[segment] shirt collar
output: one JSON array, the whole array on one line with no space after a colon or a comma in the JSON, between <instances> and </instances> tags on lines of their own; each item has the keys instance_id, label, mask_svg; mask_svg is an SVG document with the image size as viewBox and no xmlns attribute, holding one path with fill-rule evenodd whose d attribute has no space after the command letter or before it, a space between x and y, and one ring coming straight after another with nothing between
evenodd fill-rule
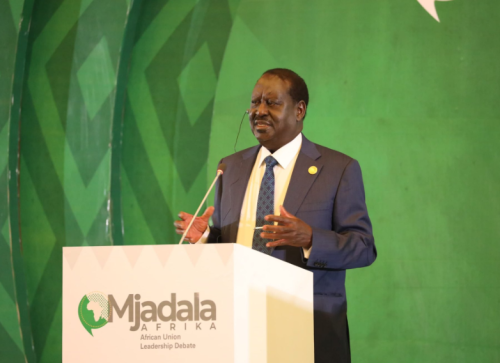
<instances>
[{"instance_id":1,"label":"shirt collar","mask_svg":"<svg viewBox=\"0 0 500 363\"><path fill-rule=\"evenodd\" d=\"M294 139L276 151L272 154L266 147L262 146L260 150L259 163L258 165L261 166L264 160L267 156L272 155L278 162L281 167L285 169L289 165L300 150L302 142L302 133L299 133Z\"/></svg>"}]
</instances>

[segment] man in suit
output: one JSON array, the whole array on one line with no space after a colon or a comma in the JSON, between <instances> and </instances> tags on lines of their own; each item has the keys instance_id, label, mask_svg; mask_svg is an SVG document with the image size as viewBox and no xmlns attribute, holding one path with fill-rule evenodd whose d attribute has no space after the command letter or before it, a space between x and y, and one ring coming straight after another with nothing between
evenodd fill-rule
<instances>
[{"instance_id":1,"label":"man in suit","mask_svg":"<svg viewBox=\"0 0 500 363\"><path fill-rule=\"evenodd\" d=\"M313 143L302 135L303 124L309 98L306 84L295 72L285 69L274 69L265 72L258 81L253 91L249 118L251 129L260 145L236 153L221 160L226 166L226 170L218 182L214 206L208 208L202 216L196 219L186 238L189 242L237 242L314 272L314 322L315 362L350 362L350 353L345 290L345 269L369 266L377 258L371 226L366 207L361 172L358 162L346 155ZM192 218L189 214L181 212L175 224L178 233L182 234ZM208 227L208 221L212 215L213 226Z\"/></svg>"}]
</instances>

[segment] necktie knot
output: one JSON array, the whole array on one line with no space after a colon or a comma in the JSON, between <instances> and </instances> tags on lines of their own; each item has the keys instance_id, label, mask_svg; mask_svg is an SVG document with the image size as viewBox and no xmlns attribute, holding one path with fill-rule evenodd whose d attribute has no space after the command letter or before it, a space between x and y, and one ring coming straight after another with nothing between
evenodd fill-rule
<instances>
[{"instance_id":1,"label":"necktie knot","mask_svg":"<svg viewBox=\"0 0 500 363\"><path fill-rule=\"evenodd\" d=\"M267 168L272 168L278 164L278 161L272 156L270 155L266 157L264 161L265 161Z\"/></svg>"}]
</instances>

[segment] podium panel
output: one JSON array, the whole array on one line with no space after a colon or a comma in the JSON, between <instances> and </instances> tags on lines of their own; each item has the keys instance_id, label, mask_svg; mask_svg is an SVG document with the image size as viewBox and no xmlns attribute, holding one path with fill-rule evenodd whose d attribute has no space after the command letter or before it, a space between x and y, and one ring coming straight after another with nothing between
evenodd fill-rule
<instances>
[{"instance_id":1,"label":"podium panel","mask_svg":"<svg viewBox=\"0 0 500 363\"><path fill-rule=\"evenodd\" d=\"M77 247L64 247L63 255L63 362L69 363L88 362L90 358L94 363L115 361L126 362L197 362L204 361L221 363L280 362L313 362L313 304L312 273L283 262L277 259L235 244L210 244L206 245L180 245Z\"/></svg>"}]
</instances>

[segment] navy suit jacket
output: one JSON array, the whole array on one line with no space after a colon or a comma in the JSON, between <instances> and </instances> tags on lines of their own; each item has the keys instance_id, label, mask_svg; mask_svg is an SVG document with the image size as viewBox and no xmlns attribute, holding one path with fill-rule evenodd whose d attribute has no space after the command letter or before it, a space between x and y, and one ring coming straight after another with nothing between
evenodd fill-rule
<instances>
[{"instance_id":1,"label":"navy suit jacket","mask_svg":"<svg viewBox=\"0 0 500 363\"><path fill-rule=\"evenodd\" d=\"M345 288L345 269L369 266L376 259L376 253L370 220L367 211L361 172L358 162L344 154L310 142L303 136L302 145L292 175L284 202L285 209L311 226L313 230L312 247L309 259L305 259L302 248L288 246L278 247L273 251L272 256L313 272L314 278L314 325L315 363L350 362L350 355ZM230 155L220 161L226 164L226 170L217 185L214 205L213 224L210 231L209 242L236 242L241 209L248 181L260 147L259 145ZM318 169L314 175L307 171L312 165Z\"/></svg>"}]
</instances>

